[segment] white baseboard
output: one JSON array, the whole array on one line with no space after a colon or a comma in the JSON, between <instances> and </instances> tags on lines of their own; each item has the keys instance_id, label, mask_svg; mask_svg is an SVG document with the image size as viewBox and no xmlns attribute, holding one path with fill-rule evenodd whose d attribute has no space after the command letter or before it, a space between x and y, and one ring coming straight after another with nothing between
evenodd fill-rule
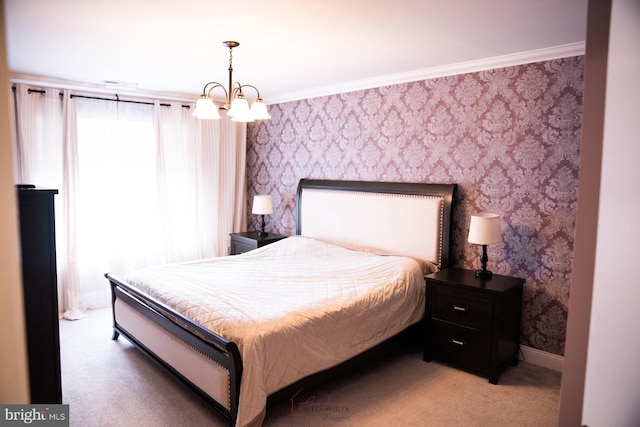
<instances>
[{"instance_id":1,"label":"white baseboard","mask_svg":"<svg viewBox=\"0 0 640 427\"><path fill-rule=\"evenodd\" d=\"M520 347L525 362L560 372L562 372L564 357L559 355L547 352L527 346L521 345Z\"/></svg>"}]
</instances>

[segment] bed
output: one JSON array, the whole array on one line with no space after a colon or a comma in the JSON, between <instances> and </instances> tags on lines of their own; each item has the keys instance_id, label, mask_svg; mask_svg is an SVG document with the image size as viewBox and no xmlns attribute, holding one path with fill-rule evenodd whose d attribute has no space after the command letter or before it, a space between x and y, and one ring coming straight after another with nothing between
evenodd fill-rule
<instances>
[{"instance_id":1,"label":"bed","mask_svg":"<svg viewBox=\"0 0 640 427\"><path fill-rule=\"evenodd\" d=\"M347 361L422 321L425 307L424 274L449 266L450 236L454 184L428 184L314 180L302 179L298 184L296 235L244 254L154 267L133 272L121 277L106 274L112 289L113 340L122 335L176 376L233 426L260 425L265 415L267 397L301 380Z\"/></svg>"}]
</instances>

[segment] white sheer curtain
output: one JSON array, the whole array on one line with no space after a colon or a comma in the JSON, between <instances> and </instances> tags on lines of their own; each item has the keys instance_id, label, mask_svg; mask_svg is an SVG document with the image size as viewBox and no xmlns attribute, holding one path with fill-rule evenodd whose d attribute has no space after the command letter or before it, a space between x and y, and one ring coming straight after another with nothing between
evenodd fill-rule
<instances>
[{"instance_id":1,"label":"white sheer curtain","mask_svg":"<svg viewBox=\"0 0 640 427\"><path fill-rule=\"evenodd\" d=\"M229 232L246 229L246 125L239 125L227 119L198 121L193 118L190 110L182 107L180 103L171 103L169 108L156 105L156 126L158 138L157 168L161 205L161 221L163 233L168 234L164 240L165 260L177 260L193 258L194 254L201 258L228 253ZM219 236L215 240L210 236Z\"/></svg>"},{"instance_id":2,"label":"white sheer curtain","mask_svg":"<svg viewBox=\"0 0 640 427\"><path fill-rule=\"evenodd\" d=\"M191 110L178 103L161 104L157 101L150 105L73 97L54 89L46 89L45 94L29 93L25 85L16 85L17 134L20 182L60 189L56 200L59 285L61 307L69 319L81 317L82 307L105 307L110 303L109 288L103 273L123 274L133 269L155 264L228 254L229 233L246 227L245 196L246 127L227 120L200 122L190 115Z\"/></svg>"},{"instance_id":3,"label":"white sheer curtain","mask_svg":"<svg viewBox=\"0 0 640 427\"><path fill-rule=\"evenodd\" d=\"M27 85L15 85L15 108L14 113L18 119L12 135L17 155L17 183L34 184L40 187L58 189L59 193L55 200L56 232L58 275L58 297L60 308L78 307L77 294L73 295L74 286L61 286L67 279L67 263L68 241L64 236L65 232L66 212L63 208L67 202L67 192L63 191L65 180L62 167L64 161L64 125L66 120L64 102L59 90L32 90Z\"/></svg>"}]
</instances>

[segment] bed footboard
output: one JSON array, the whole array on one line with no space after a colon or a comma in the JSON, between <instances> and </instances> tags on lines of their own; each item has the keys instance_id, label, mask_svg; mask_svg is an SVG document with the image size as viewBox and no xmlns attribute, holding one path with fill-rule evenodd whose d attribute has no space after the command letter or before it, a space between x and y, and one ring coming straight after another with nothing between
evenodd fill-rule
<instances>
[{"instance_id":1,"label":"bed footboard","mask_svg":"<svg viewBox=\"0 0 640 427\"><path fill-rule=\"evenodd\" d=\"M226 340L198 325L112 275L105 274L111 285L113 318L113 340L117 339L120 333L145 353L169 371L229 422L233 427L237 417L242 366L241 356L236 344Z\"/></svg>"}]
</instances>

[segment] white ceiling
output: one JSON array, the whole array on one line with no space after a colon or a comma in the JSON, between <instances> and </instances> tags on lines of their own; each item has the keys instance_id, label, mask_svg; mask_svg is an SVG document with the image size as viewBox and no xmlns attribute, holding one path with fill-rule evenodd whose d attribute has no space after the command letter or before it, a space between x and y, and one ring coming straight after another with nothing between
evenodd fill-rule
<instances>
[{"instance_id":1,"label":"white ceiling","mask_svg":"<svg viewBox=\"0 0 640 427\"><path fill-rule=\"evenodd\" d=\"M225 40L237 40L242 44L233 51L234 81L257 86L266 104L403 81L416 80L443 70L455 70L457 66L493 58L515 60L534 51L542 59L583 49L586 32L587 0L182 0L4 0L8 68L12 79L44 77L49 81L68 81L100 87L107 81L135 83L139 91L190 96L199 95L205 82L213 80L227 84L228 50L220 43Z\"/></svg>"}]
</instances>

